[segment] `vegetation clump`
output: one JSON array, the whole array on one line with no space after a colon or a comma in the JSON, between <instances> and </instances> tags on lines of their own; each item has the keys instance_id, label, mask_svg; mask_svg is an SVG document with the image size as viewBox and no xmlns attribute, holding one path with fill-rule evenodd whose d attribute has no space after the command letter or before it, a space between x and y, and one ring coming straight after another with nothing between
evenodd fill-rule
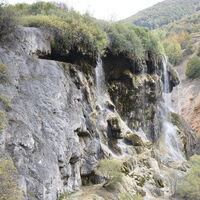
<instances>
[{"instance_id":1,"label":"vegetation clump","mask_svg":"<svg viewBox=\"0 0 200 200\"><path fill-rule=\"evenodd\" d=\"M8 95L0 94L0 102L2 102L6 107L11 108L12 106L11 100L9 96Z\"/></svg>"},{"instance_id":2,"label":"vegetation clump","mask_svg":"<svg viewBox=\"0 0 200 200\"><path fill-rule=\"evenodd\" d=\"M120 55L118 54L124 55L130 59L133 60L138 60L142 59L147 58L150 54L152 57L159 58L163 52L163 51L162 47L158 41L158 37L157 39L148 29L144 28L140 28L135 26L131 24L126 24L114 23L106 26L105 30L107 34L109 39L109 43L108 50L114 55Z\"/></svg>"},{"instance_id":3,"label":"vegetation clump","mask_svg":"<svg viewBox=\"0 0 200 200\"><path fill-rule=\"evenodd\" d=\"M111 24L97 20L87 14L82 15L77 12L70 10L64 5L59 5L55 3L38 2L31 5L25 4L18 4L14 6L10 6L18 13L20 23L25 26L39 27L47 30L51 32L53 36L52 43L52 54L56 57L63 57L61 58L86 56L95 60L96 60L98 54L104 55L109 52L114 55L121 55L131 60L137 61L139 60L148 58L147 56L161 57L162 49L158 41L148 29L140 28L130 24L112 23Z\"/></svg>"},{"instance_id":4,"label":"vegetation clump","mask_svg":"<svg viewBox=\"0 0 200 200\"><path fill-rule=\"evenodd\" d=\"M1 1L0 2L0 39L1 41L6 39L6 35L7 37L13 30L14 32L14 30L16 26L15 16L13 10L7 5Z\"/></svg>"},{"instance_id":5,"label":"vegetation clump","mask_svg":"<svg viewBox=\"0 0 200 200\"><path fill-rule=\"evenodd\" d=\"M100 160L97 168L96 171L97 174L104 177L106 181L106 182L105 186L117 184L115 183L120 182L122 181L122 173L121 171L122 167L122 163L120 161L113 159L112 160L106 159L102 159L104 160Z\"/></svg>"},{"instance_id":6,"label":"vegetation clump","mask_svg":"<svg viewBox=\"0 0 200 200\"><path fill-rule=\"evenodd\" d=\"M3 75L7 75L7 66L1 63L0 64L0 76Z\"/></svg>"},{"instance_id":7,"label":"vegetation clump","mask_svg":"<svg viewBox=\"0 0 200 200\"><path fill-rule=\"evenodd\" d=\"M185 178L178 187L177 190L176 194L182 198L184 199L191 200L200 200L200 164L200 156L198 155L193 155L191 159L191 167L188 172L187 176Z\"/></svg>"},{"instance_id":8,"label":"vegetation clump","mask_svg":"<svg viewBox=\"0 0 200 200\"><path fill-rule=\"evenodd\" d=\"M22 200L22 193L20 189L19 190L18 180L17 171L13 163L12 159L4 156L0 156L0 195L1 193L0 199L3 200L14 200L12 199L18 200Z\"/></svg>"},{"instance_id":9,"label":"vegetation clump","mask_svg":"<svg viewBox=\"0 0 200 200\"><path fill-rule=\"evenodd\" d=\"M194 79L200 76L200 57L199 57L196 55L195 55L191 57L188 62L186 72L186 76L189 78Z\"/></svg>"},{"instance_id":10,"label":"vegetation clump","mask_svg":"<svg viewBox=\"0 0 200 200\"><path fill-rule=\"evenodd\" d=\"M7 116L5 111L0 111L0 134L5 128L6 130L7 124L6 126Z\"/></svg>"}]
</instances>

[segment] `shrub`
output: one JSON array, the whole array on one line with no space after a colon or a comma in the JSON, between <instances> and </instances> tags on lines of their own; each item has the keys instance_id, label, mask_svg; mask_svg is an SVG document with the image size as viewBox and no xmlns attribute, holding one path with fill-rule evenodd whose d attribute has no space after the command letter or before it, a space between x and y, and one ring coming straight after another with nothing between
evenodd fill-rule
<instances>
[{"instance_id":1,"label":"shrub","mask_svg":"<svg viewBox=\"0 0 200 200\"><path fill-rule=\"evenodd\" d=\"M198 155L194 155L191 159L191 164L192 166L190 170L189 168L188 174L184 180L181 183L178 187L177 190L177 195L183 198L183 199L192 200L200 200L200 156Z\"/></svg>"},{"instance_id":2,"label":"shrub","mask_svg":"<svg viewBox=\"0 0 200 200\"><path fill-rule=\"evenodd\" d=\"M104 159L102 160L100 160L98 166L96 170L96 173L100 175L100 176L104 176L107 181L106 185L107 184L109 185L114 184L121 181L122 179L122 171L121 173L122 164L121 162L113 159L112 160Z\"/></svg>"},{"instance_id":3,"label":"shrub","mask_svg":"<svg viewBox=\"0 0 200 200\"><path fill-rule=\"evenodd\" d=\"M8 35L13 31L14 31L16 22L15 21L15 16L13 10L6 5L0 2L0 40L5 40Z\"/></svg>"},{"instance_id":4,"label":"shrub","mask_svg":"<svg viewBox=\"0 0 200 200\"><path fill-rule=\"evenodd\" d=\"M107 25L107 27L105 29L106 33L107 32L109 39L109 49L112 53L114 55L123 54L127 56L128 58L133 59L138 59L142 57L143 57L144 50L140 39L137 35L134 29L134 26L132 25L123 24L117 23L113 23L115 24Z\"/></svg>"},{"instance_id":5,"label":"shrub","mask_svg":"<svg viewBox=\"0 0 200 200\"><path fill-rule=\"evenodd\" d=\"M0 199L3 200L14 200L12 199L18 200L22 200L22 193L19 188L18 182L17 171L11 159L6 157L0 157L0 195L1 193Z\"/></svg>"},{"instance_id":6,"label":"shrub","mask_svg":"<svg viewBox=\"0 0 200 200\"><path fill-rule=\"evenodd\" d=\"M186 74L187 77L192 79L196 78L200 76L200 59L199 57L195 55L196 56L192 56L189 60L187 65Z\"/></svg>"}]
</instances>

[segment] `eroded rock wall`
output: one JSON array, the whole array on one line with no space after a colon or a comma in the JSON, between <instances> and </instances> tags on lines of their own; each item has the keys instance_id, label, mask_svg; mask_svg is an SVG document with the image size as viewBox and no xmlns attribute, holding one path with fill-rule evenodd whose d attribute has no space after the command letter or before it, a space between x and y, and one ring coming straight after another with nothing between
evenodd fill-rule
<instances>
[{"instance_id":1,"label":"eroded rock wall","mask_svg":"<svg viewBox=\"0 0 200 200\"><path fill-rule=\"evenodd\" d=\"M82 184L99 183L99 177L95 177L94 171L99 159L113 157L124 160L125 166L127 162L126 177L127 184L131 179L132 192L138 191L144 196L161 196L167 193L171 193L169 181L163 177L157 178L164 170L165 166L159 166L159 162L154 152L156 136L155 132L159 130L159 115L156 110L162 94L161 81L162 68L161 63L144 61L139 67L134 69L125 62L126 66L115 66L116 62L110 58L103 60L106 79L106 87L105 96L98 98L97 85L95 74L95 67L86 63L82 66L50 60L40 59L36 56L51 54L50 36L38 29L32 28L21 28L16 35L19 40L15 45L1 46L0 51L0 62L4 64L4 71L0 73L1 78L0 87L0 95L4 95L4 99L0 97L0 108L2 113L4 125L0 130L1 151L8 153L13 160L18 171L20 183L26 200L55 200L63 193L79 190ZM166 185L158 186L158 179L163 181ZM136 132L143 128L143 136ZM142 66L147 71L141 72ZM130 189L128 183L125 187ZM157 126L154 125L157 120Z\"/></svg>"}]
</instances>

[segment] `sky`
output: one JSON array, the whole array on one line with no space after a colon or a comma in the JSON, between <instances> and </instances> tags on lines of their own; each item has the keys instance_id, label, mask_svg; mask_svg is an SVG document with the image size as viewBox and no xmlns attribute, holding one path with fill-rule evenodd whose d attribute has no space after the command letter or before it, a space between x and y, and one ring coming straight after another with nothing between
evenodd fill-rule
<instances>
[{"instance_id":1,"label":"sky","mask_svg":"<svg viewBox=\"0 0 200 200\"><path fill-rule=\"evenodd\" d=\"M59 0L59 2L63 2L67 4L70 8L72 7L82 13L88 12L93 16L99 19L109 20L110 21L114 21L126 18L136 13L141 10L151 6L157 3L163 1L161 0ZM19 3L30 3L38 1L39 0L8 0L6 1L12 4Z\"/></svg>"}]
</instances>

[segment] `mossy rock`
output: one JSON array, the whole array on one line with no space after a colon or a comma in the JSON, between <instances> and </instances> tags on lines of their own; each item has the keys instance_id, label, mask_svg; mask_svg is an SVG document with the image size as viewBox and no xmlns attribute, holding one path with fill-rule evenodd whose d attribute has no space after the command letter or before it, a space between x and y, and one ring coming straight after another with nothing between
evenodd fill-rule
<instances>
[{"instance_id":1,"label":"mossy rock","mask_svg":"<svg viewBox=\"0 0 200 200\"><path fill-rule=\"evenodd\" d=\"M0 74L2 75L6 75L8 73L7 68L7 66L1 63L0 64Z\"/></svg>"},{"instance_id":2,"label":"mossy rock","mask_svg":"<svg viewBox=\"0 0 200 200\"><path fill-rule=\"evenodd\" d=\"M135 146L144 146L144 144L142 140L138 135L134 134L129 134L124 137L125 141L126 141L132 145Z\"/></svg>"},{"instance_id":3,"label":"mossy rock","mask_svg":"<svg viewBox=\"0 0 200 200\"><path fill-rule=\"evenodd\" d=\"M178 125L182 124L182 120L180 116L179 115L175 113L171 113L171 115L172 123L177 126L180 126Z\"/></svg>"},{"instance_id":4,"label":"mossy rock","mask_svg":"<svg viewBox=\"0 0 200 200\"><path fill-rule=\"evenodd\" d=\"M137 164L135 160L133 158L129 158L123 161L122 169L122 172L128 175L128 174L134 170Z\"/></svg>"},{"instance_id":5,"label":"mossy rock","mask_svg":"<svg viewBox=\"0 0 200 200\"><path fill-rule=\"evenodd\" d=\"M180 82L177 71L176 70L172 65L169 65L168 71L169 70L170 84L170 91L172 91L173 87L177 86Z\"/></svg>"},{"instance_id":6,"label":"mossy rock","mask_svg":"<svg viewBox=\"0 0 200 200\"><path fill-rule=\"evenodd\" d=\"M7 108L11 108L12 106L12 105L11 101L10 96L2 94L0 94L0 102L4 104Z\"/></svg>"},{"instance_id":7,"label":"mossy rock","mask_svg":"<svg viewBox=\"0 0 200 200\"><path fill-rule=\"evenodd\" d=\"M12 159L6 156L0 155L0 192L1 196L0 199L5 200L14 200L12 199L18 200L22 200L22 192L19 187L18 180L18 174L17 170L14 165Z\"/></svg>"},{"instance_id":8,"label":"mossy rock","mask_svg":"<svg viewBox=\"0 0 200 200\"><path fill-rule=\"evenodd\" d=\"M160 175L155 174L153 177L154 180L157 187L162 188L166 187L165 186L162 178Z\"/></svg>"},{"instance_id":9,"label":"mossy rock","mask_svg":"<svg viewBox=\"0 0 200 200\"><path fill-rule=\"evenodd\" d=\"M135 181L136 179L136 184L141 187L143 187L144 186L146 181L145 178L145 177L138 175L134 175Z\"/></svg>"},{"instance_id":10,"label":"mossy rock","mask_svg":"<svg viewBox=\"0 0 200 200\"><path fill-rule=\"evenodd\" d=\"M7 124L6 123L7 119L7 115L5 111L0 111L0 133L4 131L3 130L7 128Z\"/></svg>"},{"instance_id":11,"label":"mossy rock","mask_svg":"<svg viewBox=\"0 0 200 200\"><path fill-rule=\"evenodd\" d=\"M108 142L109 147L114 153L118 154L122 154L122 150L121 149L118 145L118 141L115 139L110 139Z\"/></svg>"},{"instance_id":12,"label":"mossy rock","mask_svg":"<svg viewBox=\"0 0 200 200\"><path fill-rule=\"evenodd\" d=\"M0 83L6 83L8 80L8 67L2 63L0 63Z\"/></svg>"}]
</instances>

